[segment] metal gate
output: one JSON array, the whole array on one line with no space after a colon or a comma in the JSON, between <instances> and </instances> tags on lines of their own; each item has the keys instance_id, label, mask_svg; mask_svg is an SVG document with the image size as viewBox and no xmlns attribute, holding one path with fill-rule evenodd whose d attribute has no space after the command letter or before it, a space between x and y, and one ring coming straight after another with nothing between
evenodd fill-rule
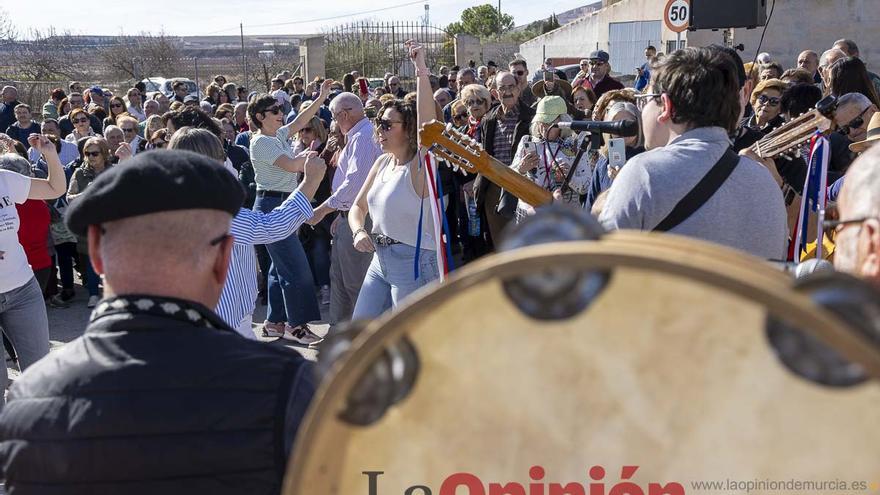
<instances>
[{"instance_id":1,"label":"metal gate","mask_svg":"<svg viewBox=\"0 0 880 495\"><path fill-rule=\"evenodd\" d=\"M645 63L644 51L647 46L652 44L659 49L663 48L661 44L661 27L662 21L637 21L631 22L609 23L609 53L613 71L624 74L635 74L635 69Z\"/></svg>"},{"instance_id":2,"label":"metal gate","mask_svg":"<svg viewBox=\"0 0 880 495\"><path fill-rule=\"evenodd\" d=\"M415 76L413 66L408 57L404 44L408 40L418 40L426 49L427 66L436 72L440 65L454 66L454 38L441 28L414 22L402 22L374 23L362 22L338 26L325 35L326 41L326 69L328 78L340 79L346 73L357 70L362 76L370 78L381 78L387 73L399 75L405 81Z\"/></svg>"}]
</instances>

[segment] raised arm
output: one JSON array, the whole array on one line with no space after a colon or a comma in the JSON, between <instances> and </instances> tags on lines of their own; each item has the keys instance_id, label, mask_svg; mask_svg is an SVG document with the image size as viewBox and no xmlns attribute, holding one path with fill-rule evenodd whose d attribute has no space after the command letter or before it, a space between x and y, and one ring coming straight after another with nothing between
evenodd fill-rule
<instances>
[{"instance_id":1,"label":"raised arm","mask_svg":"<svg viewBox=\"0 0 880 495\"><path fill-rule=\"evenodd\" d=\"M65 174L54 144L45 136L38 134L31 134L28 140L30 146L40 151L48 166L48 175L47 179L38 179L32 178L28 199L47 200L53 200L65 194L67 187Z\"/></svg>"},{"instance_id":2,"label":"raised arm","mask_svg":"<svg viewBox=\"0 0 880 495\"><path fill-rule=\"evenodd\" d=\"M329 95L331 85L335 82L331 79L325 79L320 88L320 93L317 99L312 102L313 103L301 112L299 112L292 122L286 125L291 136L308 125L309 121L317 114L322 104L327 98Z\"/></svg>"},{"instance_id":3,"label":"raised arm","mask_svg":"<svg viewBox=\"0 0 880 495\"><path fill-rule=\"evenodd\" d=\"M424 48L416 41L411 40L406 42L410 57L414 65L417 78L417 118L419 128L423 124L431 121L437 119L436 104L430 84L429 76L430 72L426 65Z\"/></svg>"}]
</instances>

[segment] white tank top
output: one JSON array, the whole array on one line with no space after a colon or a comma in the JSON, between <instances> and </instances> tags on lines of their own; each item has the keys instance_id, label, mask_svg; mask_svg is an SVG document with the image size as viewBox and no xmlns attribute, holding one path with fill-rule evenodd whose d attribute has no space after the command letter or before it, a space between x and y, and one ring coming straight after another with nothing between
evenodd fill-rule
<instances>
[{"instance_id":1,"label":"white tank top","mask_svg":"<svg viewBox=\"0 0 880 495\"><path fill-rule=\"evenodd\" d=\"M394 166L395 160L393 154L387 153L377 158L379 169L367 196L370 217L373 222L372 232L390 237L405 244L415 247L419 222L420 208L422 217L421 242L420 248L435 251L436 247L434 236L434 222L429 198L422 199L413 187L412 179L410 171L411 167L417 167L418 155L405 166ZM427 181L423 187L428 187Z\"/></svg>"}]
</instances>

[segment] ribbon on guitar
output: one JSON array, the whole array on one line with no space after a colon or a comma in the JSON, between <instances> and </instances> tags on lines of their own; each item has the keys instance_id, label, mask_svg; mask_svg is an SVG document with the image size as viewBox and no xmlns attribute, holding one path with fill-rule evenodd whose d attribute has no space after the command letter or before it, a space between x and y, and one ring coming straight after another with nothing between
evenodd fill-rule
<instances>
[{"instance_id":1,"label":"ribbon on guitar","mask_svg":"<svg viewBox=\"0 0 880 495\"><path fill-rule=\"evenodd\" d=\"M789 261L799 261L800 257L807 251L808 242L809 218L811 212L817 213L818 222L817 239L823 239L823 229L818 212L825 209L827 200L827 176L830 154L830 144L828 139L818 132L811 139L807 173L805 181L798 219L793 235L789 255ZM817 242L816 258L821 260L823 247L821 242Z\"/></svg>"},{"instance_id":2,"label":"ribbon on guitar","mask_svg":"<svg viewBox=\"0 0 880 495\"><path fill-rule=\"evenodd\" d=\"M426 180L429 186L429 196L434 229L433 236L435 240L439 275L441 281L445 280L446 276L452 269L452 258L451 249L447 237L449 229L445 213L442 184L437 169L436 159L430 151L424 153L424 159L426 174ZM418 255L420 246L417 246L417 253L415 263L416 279L418 276ZM422 215L420 211L419 233L422 232ZM420 245L421 234L417 241ZM423 159L420 154L420 166Z\"/></svg>"}]
</instances>

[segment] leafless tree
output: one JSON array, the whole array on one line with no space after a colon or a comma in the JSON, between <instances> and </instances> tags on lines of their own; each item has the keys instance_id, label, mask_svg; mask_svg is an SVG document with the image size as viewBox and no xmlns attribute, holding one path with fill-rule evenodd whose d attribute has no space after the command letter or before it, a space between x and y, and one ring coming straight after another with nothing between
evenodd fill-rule
<instances>
[{"instance_id":1,"label":"leafless tree","mask_svg":"<svg viewBox=\"0 0 880 495\"><path fill-rule=\"evenodd\" d=\"M104 65L108 76L123 79L139 80L145 77L153 76L174 77L180 69L180 61L183 56L179 46L179 41L163 34L153 35L146 32L135 36L125 37L120 37L118 42L99 49L99 59Z\"/></svg>"}]
</instances>

